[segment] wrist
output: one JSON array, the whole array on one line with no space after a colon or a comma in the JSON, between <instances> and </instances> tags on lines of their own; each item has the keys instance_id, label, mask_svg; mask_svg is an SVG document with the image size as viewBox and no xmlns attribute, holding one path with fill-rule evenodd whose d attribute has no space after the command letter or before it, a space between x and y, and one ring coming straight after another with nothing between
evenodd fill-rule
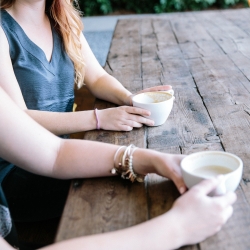
<instances>
[{"instance_id":1,"label":"wrist","mask_svg":"<svg viewBox=\"0 0 250 250\"><path fill-rule=\"evenodd\" d=\"M172 210L169 211L148 221L143 225L144 224L140 224L143 226L137 234L136 233L137 237L140 237L140 234L144 235L142 236L146 244L146 249L155 249L159 250L163 249L168 250L178 249L183 245L181 240L182 236L181 234L180 236L179 223L179 218L175 216L177 215L172 214Z\"/></svg>"},{"instance_id":2,"label":"wrist","mask_svg":"<svg viewBox=\"0 0 250 250\"><path fill-rule=\"evenodd\" d=\"M134 153L133 162L133 166L136 173L146 175L149 173L156 173L155 164L156 166L155 161L156 163L157 159L158 152L153 150L138 148Z\"/></svg>"},{"instance_id":3,"label":"wrist","mask_svg":"<svg viewBox=\"0 0 250 250\"><path fill-rule=\"evenodd\" d=\"M117 150L114 156L114 166L111 170L112 175L113 174L118 174L124 179L128 179L132 182L136 181L140 182L144 182L146 175L135 172L134 167L133 157L133 153L138 149L135 145L131 144L128 146L120 146Z\"/></svg>"},{"instance_id":4,"label":"wrist","mask_svg":"<svg viewBox=\"0 0 250 250\"><path fill-rule=\"evenodd\" d=\"M127 106L133 106L132 97L132 93L128 91L128 93L127 91L123 99L123 104Z\"/></svg>"},{"instance_id":5,"label":"wrist","mask_svg":"<svg viewBox=\"0 0 250 250\"><path fill-rule=\"evenodd\" d=\"M169 229L168 236L171 242L171 248L169 249L179 249L181 246L186 245L186 241L185 239L187 232L188 228L184 228L183 225L183 214L179 214L174 208L171 208L168 212L162 215L167 217L167 224L172 226L170 231Z\"/></svg>"}]
</instances>

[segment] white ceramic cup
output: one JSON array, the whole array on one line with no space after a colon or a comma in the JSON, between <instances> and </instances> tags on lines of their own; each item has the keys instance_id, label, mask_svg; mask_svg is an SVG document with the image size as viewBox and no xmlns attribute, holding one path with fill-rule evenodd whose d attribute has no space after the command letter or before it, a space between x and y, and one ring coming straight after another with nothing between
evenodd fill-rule
<instances>
[{"instance_id":1,"label":"white ceramic cup","mask_svg":"<svg viewBox=\"0 0 250 250\"><path fill-rule=\"evenodd\" d=\"M146 92L135 95L132 99L133 103L133 106L136 107L142 108L150 111L151 112L151 116L145 116L145 117L154 121L154 125L152 126L158 126L164 124L167 119L171 111L173 106L174 96L173 97L174 91L172 90L168 90L170 91L164 91Z\"/></svg>"},{"instance_id":2,"label":"white ceramic cup","mask_svg":"<svg viewBox=\"0 0 250 250\"><path fill-rule=\"evenodd\" d=\"M223 175L224 178L216 189L209 194L211 196L224 194L229 191L235 191L239 184L242 177L243 163L241 159L237 156L233 154L225 152L219 151L203 151L191 154L184 158L181 162L181 169L183 178L185 183L188 188L190 188L200 182L204 179L208 179L213 177L217 175Z\"/></svg>"}]
</instances>

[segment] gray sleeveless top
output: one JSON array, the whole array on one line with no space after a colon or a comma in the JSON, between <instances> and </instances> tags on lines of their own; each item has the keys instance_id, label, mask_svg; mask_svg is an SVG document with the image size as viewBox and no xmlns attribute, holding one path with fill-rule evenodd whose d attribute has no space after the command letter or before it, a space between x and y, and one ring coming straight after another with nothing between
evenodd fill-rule
<instances>
[{"instance_id":1,"label":"gray sleeveless top","mask_svg":"<svg viewBox=\"0 0 250 250\"><path fill-rule=\"evenodd\" d=\"M74 69L73 64L64 50L61 39L54 29L52 27L53 39L53 51L51 61L48 62L43 50L29 39L19 24L5 10L1 10L1 25L7 37L10 48L10 55L15 75L19 84L26 104L29 109L63 112L72 111L74 96L73 88L74 82Z\"/></svg>"},{"instance_id":2,"label":"gray sleeveless top","mask_svg":"<svg viewBox=\"0 0 250 250\"><path fill-rule=\"evenodd\" d=\"M6 10L0 10L1 21L0 25L4 31L9 43L10 51L10 55L15 75L19 84L21 91L28 109L48 111L59 112L68 112L72 111L74 99L74 65L65 51L60 37L52 26L53 40L53 51L51 61L47 61L44 51L29 39L21 27ZM0 182L13 166L13 165L0 158Z\"/></svg>"}]
</instances>

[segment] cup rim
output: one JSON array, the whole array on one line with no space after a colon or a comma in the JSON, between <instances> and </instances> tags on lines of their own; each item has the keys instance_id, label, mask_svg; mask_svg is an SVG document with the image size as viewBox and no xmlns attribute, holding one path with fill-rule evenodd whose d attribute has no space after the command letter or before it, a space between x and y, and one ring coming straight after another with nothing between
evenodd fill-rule
<instances>
[{"instance_id":1,"label":"cup rim","mask_svg":"<svg viewBox=\"0 0 250 250\"><path fill-rule=\"evenodd\" d=\"M236 155L235 154L223 151L199 151L201 152L192 153L188 155L183 159L182 160L180 164L181 170L189 174L191 174L195 176L200 177L200 175L193 173L192 170L191 170L184 166L184 164L190 157L194 157L200 155L209 155L219 154L228 156L235 159L239 163L237 167L238 168L232 169L232 171L226 174L222 174L226 176L227 176L233 173L241 168L243 168L243 163L241 159L241 158Z\"/></svg>"},{"instance_id":2,"label":"cup rim","mask_svg":"<svg viewBox=\"0 0 250 250\"><path fill-rule=\"evenodd\" d=\"M132 97L132 101L135 103L146 104L155 105L169 101L171 101L174 97L173 95L167 92L159 91L149 91L147 92L139 93L135 95ZM160 92L162 94L171 96L172 97L163 101L157 102L153 103L155 102L150 103L142 102L134 100L137 97L141 95L144 95L148 93L153 93L156 92Z\"/></svg>"}]
</instances>

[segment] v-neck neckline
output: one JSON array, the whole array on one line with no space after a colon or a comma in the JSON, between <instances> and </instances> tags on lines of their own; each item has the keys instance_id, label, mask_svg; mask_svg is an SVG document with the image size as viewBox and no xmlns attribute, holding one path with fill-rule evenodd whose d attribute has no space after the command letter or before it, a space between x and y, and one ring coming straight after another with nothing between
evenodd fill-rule
<instances>
[{"instance_id":1,"label":"v-neck neckline","mask_svg":"<svg viewBox=\"0 0 250 250\"><path fill-rule=\"evenodd\" d=\"M48 61L48 60L44 51L44 50L31 40L25 32L19 23L5 10L3 10L18 28L17 30L14 30L23 46L27 51L39 60L48 67L50 67L50 71L54 60L56 52L56 48L57 44L58 43L56 34L54 29L50 22L52 34L53 43L53 47L50 61ZM22 37L23 35L25 39L24 43ZM21 31L21 36L18 36L18 32L20 34Z\"/></svg>"}]
</instances>

